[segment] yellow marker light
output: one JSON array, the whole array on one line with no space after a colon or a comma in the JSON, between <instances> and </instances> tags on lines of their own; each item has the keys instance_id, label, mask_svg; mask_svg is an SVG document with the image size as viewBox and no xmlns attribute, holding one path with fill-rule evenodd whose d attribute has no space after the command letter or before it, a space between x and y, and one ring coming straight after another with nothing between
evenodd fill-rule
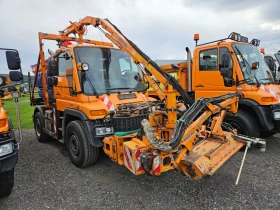
<instances>
[{"instance_id":1,"label":"yellow marker light","mask_svg":"<svg viewBox=\"0 0 280 210\"><path fill-rule=\"evenodd\" d=\"M275 98L273 97L262 97L261 101L262 99L262 102L271 102L275 101Z\"/></svg>"},{"instance_id":2,"label":"yellow marker light","mask_svg":"<svg viewBox=\"0 0 280 210\"><path fill-rule=\"evenodd\" d=\"M1 119L0 122L0 127L2 127L6 126L6 119Z\"/></svg>"},{"instance_id":3,"label":"yellow marker light","mask_svg":"<svg viewBox=\"0 0 280 210\"><path fill-rule=\"evenodd\" d=\"M260 51L261 53L265 54L265 52L264 48L261 48Z\"/></svg>"},{"instance_id":4,"label":"yellow marker light","mask_svg":"<svg viewBox=\"0 0 280 210\"><path fill-rule=\"evenodd\" d=\"M95 116L106 115L107 113L107 111L105 110L91 110L90 113L91 116Z\"/></svg>"}]
</instances>

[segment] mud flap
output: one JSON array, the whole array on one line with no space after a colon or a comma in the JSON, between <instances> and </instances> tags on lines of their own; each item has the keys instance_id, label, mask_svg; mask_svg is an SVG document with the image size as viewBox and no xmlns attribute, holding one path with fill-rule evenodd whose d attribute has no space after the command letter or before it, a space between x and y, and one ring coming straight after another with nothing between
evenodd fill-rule
<instances>
[{"instance_id":1,"label":"mud flap","mask_svg":"<svg viewBox=\"0 0 280 210\"><path fill-rule=\"evenodd\" d=\"M190 155L185 155L185 157L181 160L180 165L181 170L185 175L190 176L193 180L198 180L206 176L214 174L226 161L242 148L246 144L243 142L237 141L232 138L230 133L225 132L226 136L226 141L222 142L217 140L209 139L203 140L194 146Z\"/></svg>"}]
</instances>

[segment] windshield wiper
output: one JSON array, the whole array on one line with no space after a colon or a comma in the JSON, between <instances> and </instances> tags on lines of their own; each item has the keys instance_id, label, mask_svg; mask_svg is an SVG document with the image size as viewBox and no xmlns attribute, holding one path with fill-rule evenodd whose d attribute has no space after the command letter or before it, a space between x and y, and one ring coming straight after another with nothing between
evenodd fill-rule
<instances>
[{"instance_id":1,"label":"windshield wiper","mask_svg":"<svg viewBox=\"0 0 280 210\"><path fill-rule=\"evenodd\" d=\"M106 88L106 90L112 90L125 89L130 89L137 90L135 88L125 87L118 87L116 88Z\"/></svg>"},{"instance_id":2,"label":"windshield wiper","mask_svg":"<svg viewBox=\"0 0 280 210\"><path fill-rule=\"evenodd\" d=\"M243 61L244 65L242 66L246 67L246 71L249 76L251 73L250 71L250 74L248 73L246 63L245 65L245 61L250 68L251 68L251 66L247 60L245 59L240 51L237 47L236 45L235 48L241 57ZM256 77L255 75L254 77L256 80L258 88L260 86L259 82ZM251 70L252 72L252 69Z\"/></svg>"},{"instance_id":3,"label":"windshield wiper","mask_svg":"<svg viewBox=\"0 0 280 210\"><path fill-rule=\"evenodd\" d=\"M91 88L94 94L98 97L99 97L99 96L91 81L88 76L86 72L87 71L83 72L83 74L86 78L87 82L88 81Z\"/></svg>"},{"instance_id":4,"label":"windshield wiper","mask_svg":"<svg viewBox=\"0 0 280 210\"><path fill-rule=\"evenodd\" d=\"M246 79L242 80L239 81L239 85L246 83L250 85L253 85L257 83L255 83L249 78Z\"/></svg>"}]
</instances>

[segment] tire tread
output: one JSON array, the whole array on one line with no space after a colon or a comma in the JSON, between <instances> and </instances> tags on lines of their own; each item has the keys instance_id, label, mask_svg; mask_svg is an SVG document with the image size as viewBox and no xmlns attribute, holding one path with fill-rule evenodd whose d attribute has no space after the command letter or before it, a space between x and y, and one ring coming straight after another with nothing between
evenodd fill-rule
<instances>
[{"instance_id":1,"label":"tire tread","mask_svg":"<svg viewBox=\"0 0 280 210\"><path fill-rule=\"evenodd\" d=\"M3 171L0 175L0 197L4 197L10 195L10 194L12 191L14 184L14 169L4 172Z\"/></svg>"}]
</instances>

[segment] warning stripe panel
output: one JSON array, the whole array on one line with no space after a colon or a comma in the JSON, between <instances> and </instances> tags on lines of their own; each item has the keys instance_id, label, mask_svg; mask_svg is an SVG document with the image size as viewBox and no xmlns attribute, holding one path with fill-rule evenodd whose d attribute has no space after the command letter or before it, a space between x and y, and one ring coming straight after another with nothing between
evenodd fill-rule
<instances>
[{"instance_id":1,"label":"warning stripe panel","mask_svg":"<svg viewBox=\"0 0 280 210\"><path fill-rule=\"evenodd\" d=\"M261 85L260 88L265 91L269 93L274 96L274 97L280 104L280 99L278 95L276 94L278 93L276 93L270 89L263 85Z\"/></svg>"},{"instance_id":2,"label":"warning stripe panel","mask_svg":"<svg viewBox=\"0 0 280 210\"><path fill-rule=\"evenodd\" d=\"M102 96L101 99L103 102L107 107L110 111L114 111L115 110L114 107L113 103L110 101L108 97L104 96Z\"/></svg>"},{"instance_id":3,"label":"warning stripe panel","mask_svg":"<svg viewBox=\"0 0 280 210\"><path fill-rule=\"evenodd\" d=\"M125 148L124 152L125 160L127 164L127 165L132 171L132 160L131 156L130 151L127 147L123 147Z\"/></svg>"}]
</instances>

